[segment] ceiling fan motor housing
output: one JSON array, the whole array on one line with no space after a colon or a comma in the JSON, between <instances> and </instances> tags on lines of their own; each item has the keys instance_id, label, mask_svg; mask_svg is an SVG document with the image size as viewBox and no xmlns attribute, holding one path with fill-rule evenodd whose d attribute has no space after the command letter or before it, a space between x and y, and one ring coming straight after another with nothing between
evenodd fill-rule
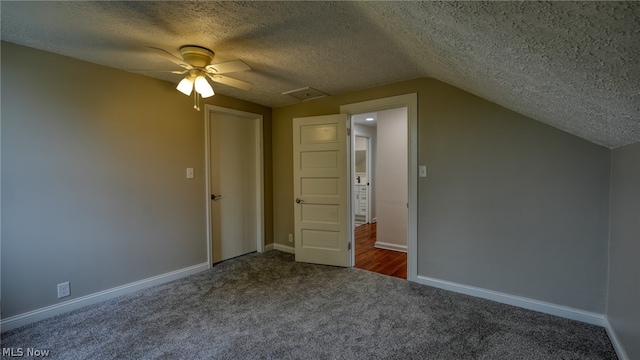
<instances>
[{"instance_id":1,"label":"ceiling fan motor housing","mask_svg":"<svg viewBox=\"0 0 640 360\"><path fill-rule=\"evenodd\" d=\"M192 45L187 45L180 48L180 53L184 60L186 62L192 66L199 68L203 68L210 64L214 57L214 52L206 48L198 46Z\"/></svg>"}]
</instances>

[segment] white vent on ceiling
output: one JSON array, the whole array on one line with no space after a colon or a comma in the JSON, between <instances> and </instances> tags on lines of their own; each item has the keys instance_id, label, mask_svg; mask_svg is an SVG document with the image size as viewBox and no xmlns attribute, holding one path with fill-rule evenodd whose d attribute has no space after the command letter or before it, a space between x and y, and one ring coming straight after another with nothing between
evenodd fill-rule
<instances>
[{"instance_id":1,"label":"white vent on ceiling","mask_svg":"<svg viewBox=\"0 0 640 360\"><path fill-rule=\"evenodd\" d=\"M290 95L300 100L305 101L309 100L324 97L328 95L321 91L314 89L310 87L306 87L304 88L298 89L285 92L281 93L284 95Z\"/></svg>"}]
</instances>

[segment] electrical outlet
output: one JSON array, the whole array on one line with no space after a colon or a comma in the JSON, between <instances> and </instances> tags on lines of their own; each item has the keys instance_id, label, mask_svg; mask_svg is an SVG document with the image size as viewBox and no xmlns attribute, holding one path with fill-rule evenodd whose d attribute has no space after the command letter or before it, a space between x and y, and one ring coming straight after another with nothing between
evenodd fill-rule
<instances>
[{"instance_id":1,"label":"electrical outlet","mask_svg":"<svg viewBox=\"0 0 640 360\"><path fill-rule=\"evenodd\" d=\"M70 296L70 284L69 282L65 282L57 285L57 290L58 298L62 298L68 296Z\"/></svg>"},{"instance_id":2,"label":"electrical outlet","mask_svg":"<svg viewBox=\"0 0 640 360\"><path fill-rule=\"evenodd\" d=\"M293 241L293 236L294 235L290 234L288 236L288 242L292 243Z\"/></svg>"}]
</instances>

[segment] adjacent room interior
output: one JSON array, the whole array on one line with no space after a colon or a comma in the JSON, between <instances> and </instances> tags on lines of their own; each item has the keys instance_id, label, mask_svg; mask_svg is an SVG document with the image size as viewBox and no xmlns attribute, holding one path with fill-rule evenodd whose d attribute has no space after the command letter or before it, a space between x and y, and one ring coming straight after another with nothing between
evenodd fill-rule
<instances>
[{"instance_id":1,"label":"adjacent room interior","mask_svg":"<svg viewBox=\"0 0 640 360\"><path fill-rule=\"evenodd\" d=\"M640 359L640 84L638 80L640 3L630 2L127 2L1 2L1 176L0 309L3 343L18 348L34 328L47 341L65 318L67 336L83 318L96 330L95 344L117 344L133 318L148 343L126 342L135 351L154 351L156 357L207 350L207 355L259 357L244 345L265 345L263 357L286 357L294 346L313 346L314 355L365 354L358 342L373 333L385 336L375 324L398 326L398 350L419 358L428 338L441 344L448 357L463 357L474 351L495 358L508 355L500 344L509 343L524 354L534 344L543 344L550 357L577 357L586 350L596 358ZM296 120L335 115L334 132L302 134L357 149L366 144L365 169L356 168L362 155L328 156L306 163L320 168L355 162L354 171L338 181L317 181L313 198L297 194ZM333 242L346 266L332 267L295 262L302 245L295 218L306 205L308 219L316 219L315 238ZM376 232L372 248L406 256L387 277L357 269L358 229L370 225L368 239ZM483 323L506 312L529 319L514 339ZM415 107L394 106L346 112L349 106L405 96L415 99ZM427 326L429 311L443 310L438 320L464 332L448 337ZM87 359L81 343L50 350ZM533 333L551 323L568 331L552 331L547 344ZM351 115L365 115L364 126L355 121L350 138L341 123ZM562 338L584 334L597 338L592 347ZM190 344L188 331L209 335L217 341ZM350 295L381 311L350 317L366 309L351 301ZM224 254L217 240L245 238ZM168 339L177 347L167 350L150 339ZM256 327L234 327L228 338L217 337L236 322ZM314 339L312 330L324 327L337 330ZM223 316L213 325L197 321L210 315ZM303 315L316 312L318 316L306 329ZM349 286L357 280L368 285L357 293ZM366 125L366 117L375 113L376 127ZM129 304L127 315L109 311ZM97 357L109 347L88 349ZM365 332L350 337L349 325ZM153 318L163 326L143 326ZM167 290L174 279L180 291ZM351 319L342 329L336 319ZM238 311L225 313L225 304Z\"/></svg>"},{"instance_id":2,"label":"adjacent room interior","mask_svg":"<svg viewBox=\"0 0 640 360\"><path fill-rule=\"evenodd\" d=\"M353 190L355 267L405 279L407 278L408 200L408 143L408 121L406 108L399 108L352 115L354 140L353 151Z\"/></svg>"}]
</instances>

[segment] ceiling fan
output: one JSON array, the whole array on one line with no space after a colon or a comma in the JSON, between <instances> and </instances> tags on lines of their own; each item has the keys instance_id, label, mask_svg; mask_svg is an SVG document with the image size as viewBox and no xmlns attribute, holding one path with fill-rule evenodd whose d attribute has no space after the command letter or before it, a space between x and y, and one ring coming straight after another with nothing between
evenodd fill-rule
<instances>
[{"instance_id":1,"label":"ceiling fan","mask_svg":"<svg viewBox=\"0 0 640 360\"><path fill-rule=\"evenodd\" d=\"M183 68L183 70L167 71L176 74L188 74L177 84L177 90L188 96L193 92L194 96L194 109L199 110L199 97L206 98L214 95L214 91L207 79L207 77L215 82L245 90L249 90L252 86L250 83L223 75L221 74L252 70L243 60L235 60L214 64L212 63L215 53L207 48L195 45L186 45L179 48L182 59L163 49L154 47L147 47L153 51Z\"/></svg>"}]
</instances>

